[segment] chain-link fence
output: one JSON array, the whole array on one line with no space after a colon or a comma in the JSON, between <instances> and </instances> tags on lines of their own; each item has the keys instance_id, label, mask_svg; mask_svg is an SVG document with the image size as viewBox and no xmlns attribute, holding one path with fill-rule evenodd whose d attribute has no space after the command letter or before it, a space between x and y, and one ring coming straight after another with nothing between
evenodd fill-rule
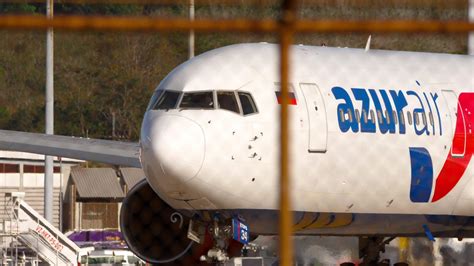
<instances>
[{"instance_id":1,"label":"chain-link fence","mask_svg":"<svg viewBox=\"0 0 474 266\"><path fill-rule=\"evenodd\" d=\"M123 222L131 234L128 240L151 261L166 261L188 250L188 235L193 225L203 245L192 251L193 258L218 245L213 240L222 238L218 230L229 230L228 219L237 218L249 224L252 234L279 234L279 257L281 265L293 265L292 235L367 236L365 256L391 236L473 237L472 219L474 206L471 155L472 60L467 55L468 35L474 26L468 19L469 2L465 1L336 1L314 0L299 1L215 0L202 1L92 0L74 0L55 2L54 18L43 16L45 5L40 1L11 1L0 4L1 51L0 70L1 101L0 124L8 130L44 131L41 99L43 91L44 29L55 28L56 118L59 134L112 139L141 140L143 169L151 187L161 198L151 196L149 186L136 187L125 208L132 214ZM186 62L189 49L195 49L197 57ZM195 35L195 47L189 48L191 30ZM188 18L191 7L196 18ZM169 225L161 226L164 218Z\"/></svg>"}]
</instances>

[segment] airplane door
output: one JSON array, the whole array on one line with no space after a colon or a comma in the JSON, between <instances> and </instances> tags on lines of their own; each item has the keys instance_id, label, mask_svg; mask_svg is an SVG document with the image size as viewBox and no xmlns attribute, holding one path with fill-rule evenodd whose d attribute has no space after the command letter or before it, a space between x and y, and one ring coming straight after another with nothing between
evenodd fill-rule
<instances>
[{"instance_id":1,"label":"airplane door","mask_svg":"<svg viewBox=\"0 0 474 266\"><path fill-rule=\"evenodd\" d=\"M324 102L320 91L317 85L313 83L300 83L300 88L303 93L306 105L306 108L308 116L309 125L308 127L309 135L308 152L326 152L327 148L327 127L326 110Z\"/></svg>"},{"instance_id":2,"label":"airplane door","mask_svg":"<svg viewBox=\"0 0 474 266\"><path fill-rule=\"evenodd\" d=\"M466 128L464 115L463 110L461 104L458 100L458 98L454 91L443 90L442 93L446 101L450 111L451 123L451 131L453 134L453 140L451 150L451 155L454 157L464 157L466 150Z\"/></svg>"}]
</instances>

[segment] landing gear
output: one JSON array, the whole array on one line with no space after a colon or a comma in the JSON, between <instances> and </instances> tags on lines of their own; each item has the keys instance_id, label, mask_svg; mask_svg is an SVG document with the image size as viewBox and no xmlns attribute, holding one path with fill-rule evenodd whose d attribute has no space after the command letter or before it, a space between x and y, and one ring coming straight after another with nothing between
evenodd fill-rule
<instances>
[{"instance_id":1,"label":"landing gear","mask_svg":"<svg viewBox=\"0 0 474 266\"><path fill-rule=\"evenodd\" d=\"M224 223L225 224L219 223L219 219L217 215L213 221L212 225L209 227L209 231L212 237L213 241L213 246L208 252L204 259L208 262L217 262L222 263L230 259L227 251L229 244L229 242L232 238L232 225Z\"/></svg>"},{"instance_id":2,"label":"landing gear","mask_svg":"<svg viewBox=\"0 0 474 266\"><path fill-rule=\"evenodd\" d=\"M199 243L203 243L197 239L206 239L212 241L212 247L208 250L206 254L201 256L200 260L204 262L222 264L229 260L232 257L239 255L243 246L243 245L233 239L233 219L221 219L217 213L211 221L206 223L197 221L195 225L190 226L187 237Z\"/></svg>"},{"instance_id":3,"label":"landing gear","mask_svg":"<svg viewBox=\"0 0 474 266\"><path fill-rule=\"evenodd\" d=\"M395 237L386 238L382 237L359 237L359 258L364 261L359 265L364 266L370 266L375 265L379 266L386 265L390 265L390 262L385 260L380 261L380 253L385 252L385 245L389 244Z\"/></svg>"}]
</instances>

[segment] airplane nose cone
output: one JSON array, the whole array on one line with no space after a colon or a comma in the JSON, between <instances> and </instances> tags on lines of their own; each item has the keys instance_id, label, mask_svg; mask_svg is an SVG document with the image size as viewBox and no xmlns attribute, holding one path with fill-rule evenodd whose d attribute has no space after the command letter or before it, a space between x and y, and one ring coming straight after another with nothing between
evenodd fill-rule
<instances>
[{"instance_id":1,"label":"airplane nose cone","mask_svg":"<svg viewBox=\"0 0 474 266\"><path fill-rule=\"evenodd\" d=\"M185 183L190 180L198 174L204 161L205 151L205 142L204 133L200 125L188 118L176 115L161 114L160 116L148 119L147 125L142 128L142 146L143 150L141 158L144 169L147 174L147 179L150 184L156 191L160 191L172 197L193 197L187 189Z\"/></svg>"}]
</instances>

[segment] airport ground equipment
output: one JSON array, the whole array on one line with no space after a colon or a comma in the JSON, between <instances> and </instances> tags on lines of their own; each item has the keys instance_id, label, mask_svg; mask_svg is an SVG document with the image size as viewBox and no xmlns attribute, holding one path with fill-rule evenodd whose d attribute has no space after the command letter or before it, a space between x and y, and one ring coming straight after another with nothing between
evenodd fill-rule
<instances>
[{"instance_id":1,"label":"airport ground equipment","mask_svg":"<svg viewBox=\"0 0 474 266\"><path fill-rule=\"evenodd\" d=\"M77 265L77 260L80 249L75 243L70 240L60 231L44 218L23 200L24 192L13 192L6 195L10 197L11 207L11 214L13 218L6 226L10 232L18 237L18 240L37 253L43 260L51 265Z\"/></svg>"}]
</instances>

